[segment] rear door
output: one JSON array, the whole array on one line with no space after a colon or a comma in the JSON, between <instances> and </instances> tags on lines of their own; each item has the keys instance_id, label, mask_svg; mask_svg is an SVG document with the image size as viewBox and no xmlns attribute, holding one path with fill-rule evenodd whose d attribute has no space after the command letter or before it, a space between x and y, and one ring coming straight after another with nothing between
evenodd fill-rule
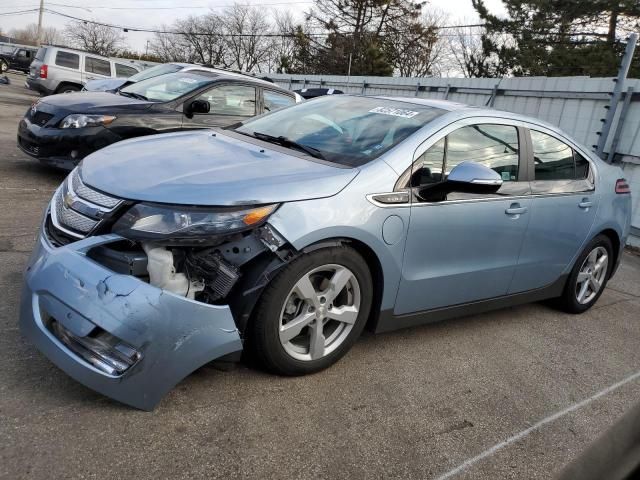
<instances>
[{"instance_id":1,"label":"rear door","mask_svg":"<svg viewBox=\"0 0 640 480\"><path fill-rule=\"evenodd\" d=\"M206 100L210 106L209 114L193 114L190 118L185 115L183 121L183 128L203 128L224 126L249 119L257 114L257 90L255 86L249 84L234 83L218 84L184 102L184 106L194 100Z\"/></svg>"},{"instance_id":2,"label":"rear door","mask_svg":"<svg viewBox=\"0 0 640 480\"><path fill-rule=\"evenodd\" d=\"M91 80L110 78L112 75L111 62L107 60L92 56L86 55L84 59L83 74L83 84Z\"/></svg>"},{"instance_id":3,"label":"rear door","mask_svg":"<svg viewBox=\"0 0 640 480\"><path fill-rule=\"evenodd\" d=\"M545 287L557 280L579 252L587 239L595 218L599 200L595 188L595 172L591 163L565 140L554 133L541 127L535 131L532 126L530 133L531 150L529 164L531 178L532 204L529 227L511 288L509 293L515 293Z\"/></svg>"}]
</instances>

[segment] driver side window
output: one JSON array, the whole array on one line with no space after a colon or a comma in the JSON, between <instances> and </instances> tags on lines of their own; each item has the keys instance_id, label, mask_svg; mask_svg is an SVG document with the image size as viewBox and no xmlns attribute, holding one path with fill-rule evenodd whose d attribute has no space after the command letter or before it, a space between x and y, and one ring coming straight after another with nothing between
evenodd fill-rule
<instances>
[{"instance_id":1,"label":"driver side window","mask_svg":"<svg viewBox=\"0 0 640 480\"><path fill-rule=\"evenodd\" d=\"M253 117L256 113L256 91L254 87L239 85L225 85L215 87L199 95L197 99L208 101L210 105L209 115L223 115Z\"/></svg>"},{"instance_id":2,"label":"driver side window","mask_svg":"<svg viewBox=\"0 0 640 480\"><path fill-rule=\"evenodd\" d=\"M493 124L479 124L460 128L452 132L434 144L414 162L410 181L410 185L416 192L419 201L432 201L455 200L484 197L488 194L476 193L447 192L445 182L450 172L462 162L469 161L485 165L498 173L503 181L503 185L496 194L501 196L505 195L524 194L528 190L527 182L518 183L520 149L518 129L514 126Z\"/></svg>"}]
</instances>

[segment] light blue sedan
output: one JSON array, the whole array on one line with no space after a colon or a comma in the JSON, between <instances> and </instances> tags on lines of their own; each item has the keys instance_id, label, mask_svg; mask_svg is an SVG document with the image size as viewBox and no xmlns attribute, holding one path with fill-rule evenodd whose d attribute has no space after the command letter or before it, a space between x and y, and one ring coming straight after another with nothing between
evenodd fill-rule
<instances>
[{"instance_id":1,"label":"light blue sedan","mask_svg":"<svg viewBox=\"0 0 640 480\"><path fill-rule=\"evenodd\" d=\"M228 128L151 136L120 142L88 156L57 190L49 206L25 276L20 319L22 331L51 361L82 383L117 400L142 409L152 409L177 382L202 365L215 359L236 360L242 351L252 354L265 369L284 376L311 373L330 366L348 351L365 327L381 332L553 297L568 312L581 313L593 306L618 266L630 225L630 191L619 167L607 164L553 126L520 115L431 100L340 95L296 105Z\"/></svg>"}]
</instances>

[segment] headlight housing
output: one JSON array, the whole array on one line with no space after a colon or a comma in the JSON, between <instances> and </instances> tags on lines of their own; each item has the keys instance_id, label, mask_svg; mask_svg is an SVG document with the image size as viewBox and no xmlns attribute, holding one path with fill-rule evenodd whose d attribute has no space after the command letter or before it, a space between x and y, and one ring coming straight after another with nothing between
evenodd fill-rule
<instances>
[{"instance_id":1,"label":"headlight housing","mask_svg":"<svg viewBox=\"0 0 640 480\"><path fill-rule=\"evenodd\" d=\"M205 243L213 237L243 231L263 224L276 209L278 204L255 206L225 207L214 208L160 205L140 203L130 208L113 226L112 232L120 235L126 238L153 241L169 241L178 243L191 242L199 244Z\"/></svg>"},{"instance_id":2,"label":"headlight housing","mask_svg":"<svg viewBox=\"0 0 640 480\"><path fill-rule=\"evenodd\" d=\"M113 122L117 118L114 116L104 115L71 114L64 118L59 127L64 129L73 128L81 128L102 125L107 125Z\"/></svg>"}]
</instances>

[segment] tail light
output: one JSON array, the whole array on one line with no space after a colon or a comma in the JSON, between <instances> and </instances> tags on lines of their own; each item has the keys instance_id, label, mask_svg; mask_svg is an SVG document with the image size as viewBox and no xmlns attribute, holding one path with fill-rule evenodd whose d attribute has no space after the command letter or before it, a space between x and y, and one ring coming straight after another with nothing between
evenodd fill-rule
<instances>
[{"instance_id":1,"label":"tail light","mask_svg":"<svg viewBox=\"0 0 640 480\"><path fill-rule=\"evenodd\" d=\"M615 189L615 193L618 194L623 194L630 193L630 187L626 179L622 178L623 179L618 179L616 182Z\"/></svg>"},{"instance_id":2,"label":"tail light","mask_svg":"<svg viewBox=\"0 0 640 480\"><path fill-rule=\"evenodd\" d=\"M39 71L40 78L45 79L47 78L48 72L48 65L45 64L40 67L40 73Z\"/></svg>"}]
</instances>

